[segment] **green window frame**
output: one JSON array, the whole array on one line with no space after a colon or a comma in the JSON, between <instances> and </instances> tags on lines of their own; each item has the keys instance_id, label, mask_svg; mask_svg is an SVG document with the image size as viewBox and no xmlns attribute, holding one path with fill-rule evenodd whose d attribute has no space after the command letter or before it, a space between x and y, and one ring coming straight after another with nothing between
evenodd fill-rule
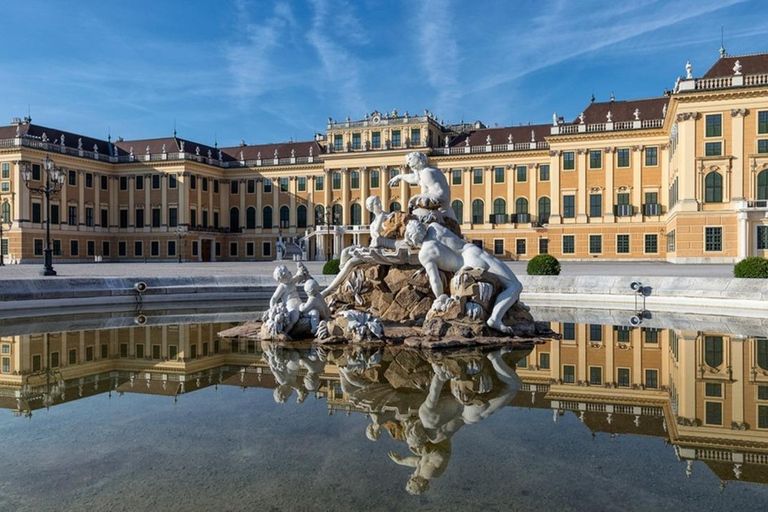
<instances>
[{"instance_id":1,"label":"green window frame","mask_svg":"<svg viewBox=\"0 0 768 512\"><path fill-rule=\"evenodd\" d=\"M575 170L575 153L572 151L563 152L563 170Z\"/></svg>"},{"instance_id":2,"label":"green window frame","mask_svg":"<svg viewBox=\"0 0 768 512\"><path fill-rule=\"evenodd\" d=\"M494 170L494 182L497 183L504 183L505 181L505 171L504 167L495 167Z\"/></svg>"},{"instance_id":3,"label":"green window frame","mask_svg":"<svg viewBox=\"0 0 768 512\"><path fill-rule=\"evenodd\" d=\"M722 136L722 114L713 114L705 116L706 132L706 137L717 137Z\"/></svg>"},{"instance_id":4,"label":"green window frame","mask_svg":"<svg viewBox=\"0 0 768 512\"><path fill-rule=\"evenodd\" d=\"M724 357L723 338L722 336L704 336L704 359L706 364L712 368L716 368L722 365Z\"/></svg>"},{"instance_id":5,"label":"green window frame","mask_svg":"<svg viewBox=\"0 0 768 512\"><path fill-rule=\"evenodd\" d=\"M575 218L575 195L563 195L563 218Z\"/></svg>"},{"instance_id":6,"label":"green window frame","mask_svg":"<svg viewBox=\"0 0 768 512\"><path fill-rule=\"evenodd\" d=\"M621 148L617 150L617 167L621 168L630 167L630 152L629 148Z\"/></svg>"},{"instance_id":7,"label":"green window frame","mask_svg":"<svg viewBox=\"0 0 768 512\"><path fill-rule=\"evenodd\" d=\"M705 145L705 156L722 156L722 142L706 142Z\"/></svg>"},{"instance_id":8,"label":"green window frame","mask_svg":"<svg viewBox=\"0 0 768 512\"><path fill-rule=\"evenodd\" d=\"M602 235L589 235L589 254L602 254Z\"/></svg>"},{"instance_id":9,"label":"green window frame","mask_svg":"<svg viewBox=\"0 0 768 512\"><path fill-rule=\"evenodd\" d=\"M722 425L722 420L723 404L720 402L705 401L705 424L712 425Z\"/></svg>"},{"instance_id":10,"label":"green window frame","mask_svg":"<svg viewBox=\"0 0 768 512\"><path fill-rule=\"evenodd\" d=\"M478 184L482 184L483 182L483 169L481 168L474 168L473 171L473 184L477 185Z\"/></svg>"},{"instance_id":11,"label":"green window frame","mask_svg":"<svg viewBox=\"0 0 768 512\"><path fill-rule=\"evenodd\" d=\"M452 185L461 185L462 183L462 170L460 169L453 169L452 172Z\"/></svg>"},{"instance_id":12,"label":"green window frame","mask_svg":"<svg viewBox=\"0 0 768 512\"><path fill-rule=\"evenodd\" d=\"M658 234L645 234L644 244L645 254L658 254Z\"/></svg>"},{"instance_id":13,"label":"green window frame","mask_svg":"<svg viewBox=\"0 0 768 512\"><path fill-rule=\"evenodd\" d=\"M658 166L658 147L646 147L645 150L645 166Z\"/></svg>"},{"instance_id":14,"label":"green window frame","mask_svg":"<svg viewBox=\"0 0 768 512\"><path fill-rule=\"evenodd\" d=\"M705 251L710 252L718 252L722 251L722 227L705 227Z\"/></svg>"},{"instance_id":15,"label":"green window frame","mask_svg":"<svg viewBox=\"0 0 768 512\"><path fill-rule=\"evenodd\" d=\"M575 254L575 235L562 235L562 254Z\"/></svg>"},{"instance_id":16,"label":"green window frame","mask_svg":"<svg viewBox=\"0 0 768 512\"><path fill-rule=\"evenodd\" d=\"M600 169L602 166L602 150L589 150L589 169Z\"/></svg>"},{"instance_id":17,"label":"green window frame","mask_svg":"<svg viewBox=\"0 0 768 512\"><path fill-rule=\"evenodd\" d=\"M542 164L539 168L539 180L542 181L549 181L550 179L550 165L548 164Z\"/></svg>"},{"instance_id":18,"label":"green window frame","mask_svg":"<svg viewBox=\"0 0 768 512\"><path fill-rule=\"evenodd\" d=\"M564 340L574 341L576 339L575 332L575 328L576 324L571 322L564 322L562 325L562 335Z\"/></svg>"},{"instance_id":19,"label":"green window frame","mask_svg":"<svg viewBox=\"0 0 768 512\"><path fill-rule=\"evenodd\" d=\"M527 166L516 166L516 181L519 182L526 182L527 180Z\"/></svg>"},{"instance_id":20,"label":"green window frame","mask_svg":"<svg viewBox=\"0 0 768 512\"><path fill-rule=\"evenodd\" d=\"M590 194L590 217L602 217L602 194Z\"/></svg>"},{"instance_id":21,"label":"green window frame","mask_svg":"<svg viewBox=\"0 0 768 512\"><path fill-rule=\"evenodd\" d=\"M618 234L617 237L617 254L626 254L630 253L630 234Z\"/></svg>"}]
</instances>

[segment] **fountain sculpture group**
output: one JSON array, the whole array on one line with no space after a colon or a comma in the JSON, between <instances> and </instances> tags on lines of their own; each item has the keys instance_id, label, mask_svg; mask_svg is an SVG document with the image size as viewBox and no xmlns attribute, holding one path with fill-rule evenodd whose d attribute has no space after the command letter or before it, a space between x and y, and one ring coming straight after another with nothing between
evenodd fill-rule
<instances>
[{"instance_id":1,"label":"fountain sculpture group","mask_svg":"<svg viewBox=\"0 0 768 512\"><path fill-rule=\"evenodd\" d=\"M273 271L277 286L260 324L244 326L220 334L225 337L244 336L273 341L313 340L319 343L379 341L434 348L453 346L488 345L527 342L554 335L545 324L535 322L525 307L519 301L522 285L508 266L480 247L464 239L450 203L450 188L443 172L428 165L426 155L413 151L405 157L410 172L397 175L389 181L390 188L403 181L420 187L420 192L409 199L408 211L384 212L379 196L368 197L364 204L373 217L370 227L370 243L368 247L354 245L343 250L340 259L340 273L322 292L303 264L298 263L295 275L283 264ZM302 284L307 297L304 302L299 295L298 286Z\"/></svg>"}]
</instances>

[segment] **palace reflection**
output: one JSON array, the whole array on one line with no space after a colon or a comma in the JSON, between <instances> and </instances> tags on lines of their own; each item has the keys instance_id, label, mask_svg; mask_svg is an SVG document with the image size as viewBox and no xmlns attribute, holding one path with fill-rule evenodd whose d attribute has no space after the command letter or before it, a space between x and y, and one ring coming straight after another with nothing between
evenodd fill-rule
<instances>
[{"instance_id":1,"label":"palace reflection","mask_svg":"<svg viewBox=\"0 0 768 512\"><path fill-rule=\"evenodd\" d=\"M692 461L701 460L721 479L768 483L768 338L695 331L552 322L552 329L563 334L563 339L540 344L527 351L459 351L428 353L397 347L287 347L270 343L218 340L216 333L233 325L226 323L144 326L0 337L0 406L20 416L30 416L39 409L100 394L143 393L177 398L212 385L271 389L276 402L326 399L329 414L357 412L370 417L365 436L374 441L385 433L402 443L400 450L388 454L395 463L412 468L407 490L420 493L449 467L452 435L469 424L479 422L507 406L552 410L554 422L572 414L594 434L654 436L669 441L688 473L693 470Z\"/></svg>"}]
</instances>

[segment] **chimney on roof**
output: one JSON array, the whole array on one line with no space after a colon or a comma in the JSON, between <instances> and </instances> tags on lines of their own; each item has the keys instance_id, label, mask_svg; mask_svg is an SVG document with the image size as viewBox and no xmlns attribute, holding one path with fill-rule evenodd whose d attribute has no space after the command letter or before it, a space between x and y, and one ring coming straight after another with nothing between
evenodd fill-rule
<instances>
[{"instance_id":1,"label":"chimney on roof","mask_svg":"<svg viewBox=\"0 0 768 512\"><path fill-rule=\"evenodd\" d=\"M613 102L615 101L615 97L614 92L611 92L610 97L610 101Z\"/></svg>"},{"instance_id":2,"label":"chimney on roof","mask_svg":"<svg viewBox=\"0 0 768 512\"><path fill-rule=\"evenodd\" d=\"M245 141L243 140L241 140L240 145L239 143L240 147L243 147L247 145Z\"/></svg>"}]
</instances>

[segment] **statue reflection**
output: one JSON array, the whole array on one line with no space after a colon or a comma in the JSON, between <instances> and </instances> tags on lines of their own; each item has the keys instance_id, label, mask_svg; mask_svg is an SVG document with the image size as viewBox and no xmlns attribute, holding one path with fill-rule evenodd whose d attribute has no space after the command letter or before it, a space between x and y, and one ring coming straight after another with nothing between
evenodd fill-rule
<instances>
[{"instance_id":1,"label":"statue reflection","mask_svg":"<svg viewBox=\"0 0 768 512\"><path fill-rule=\"evenodd\" d=\"M413 472L406 485L406 490L412 494L421 494L428 489L430 480L441 476L450 462L453 435L466 425L476 423L487 418L510 403L520 388L520 380L512 368L528 352L499 349L484 353L478 351L441 353L429 353L399 348L368 352L359 348L347 357L346 366L338 362L343 386L347 386L350 402L358 408L369 413L372 422L366 427L366 438L376 442L384 428L395 440L406 442L410 455L404 456L393 450L388 456L397 464L413 468Z\"/></svg>"},{"instance_id":2,"label":"statue reflection","mask_svg":"<svg viewBox=\"0 0 768 512\"><path fill-rule=\"evenodd\" d=\"M293 348L272 342L262 342L263 358L268 365L277 382L277 386L272 393L276 403L285 403L292 395L295 390L297 394L297 403L302 403L310 393L318 390L321 381L320 376L323 372L327 363L327 351L321 347L301 348ZM306 372L303 379L299 382L299 376L302 369Z\"/></svg>"}]
</instances>

